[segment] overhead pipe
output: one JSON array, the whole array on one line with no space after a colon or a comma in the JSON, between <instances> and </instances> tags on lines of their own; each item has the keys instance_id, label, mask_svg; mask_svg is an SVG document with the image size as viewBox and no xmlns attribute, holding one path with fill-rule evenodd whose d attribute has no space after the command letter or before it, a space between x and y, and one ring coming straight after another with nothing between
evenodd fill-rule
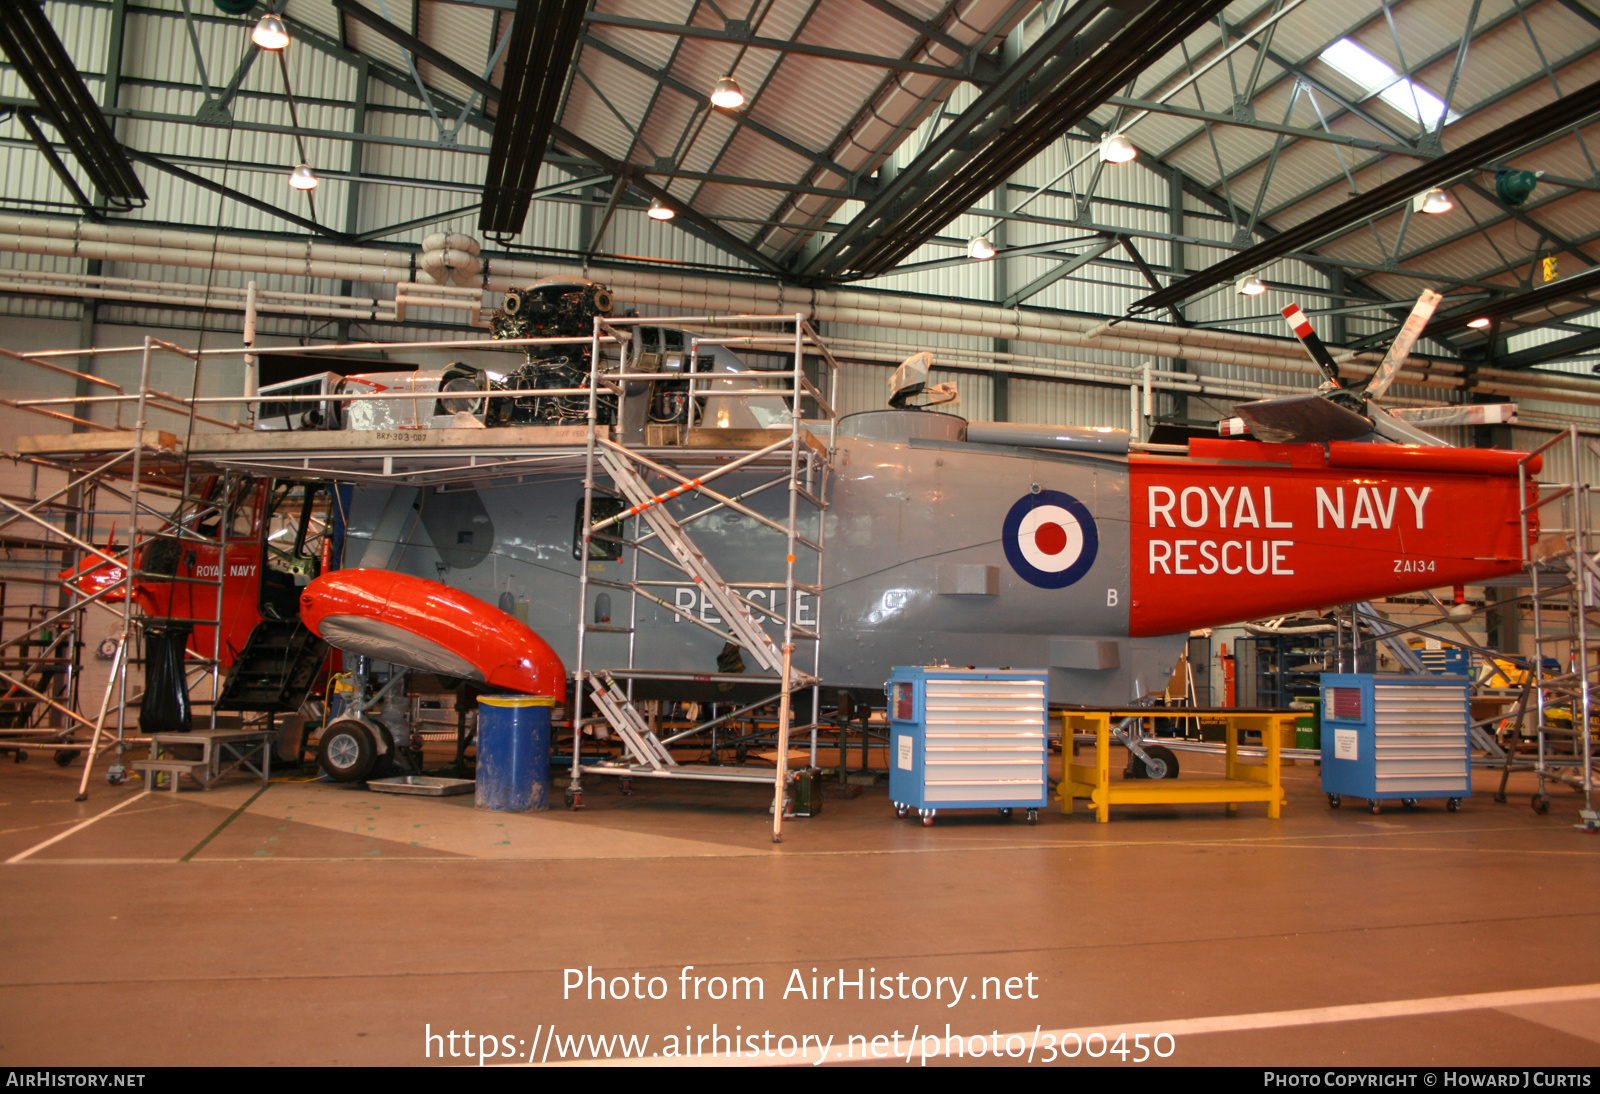
<instances>
[{"instance_id":1,"label":"overhead pipe","mask_svg":"<svg viewBox=\"0 0 1600 1094\"><path fill-rule=\"evenodd\" d=\"M115 288L104 288L92 293L95 298L170 307L188 307L245 312L247 299L180 295ZM344 318L381 322L395 322L395 313L386 301L381 308L337 307L258 301L256 305L257 314L265 313L317 317ZM42 284L0 279L0 291L79 298L89 295L83 286Z\"/></svg>"},{"instance_id":2,"label":"overhead pipe","mask_svg":"<svg viewBox=\"0 0 1600 1094\"><path fill-rule=\"evenodd\" d=\"M417 265L441 285L450 280L459 286L465 286L482 269L483 263L478 257L480 246L472 237L457 233L431 233L422 241L422 252Z\"/></svg>"},{"instance_id":3,"label":"overhead pipe","mask_svg":"<svg viewBox=\"0 0 1600 1094\"><path fill-rule=\"evenodd\" d=\"M1002 324L1009 333L996 337L1021 337L1032 329L1087 335L1101 348L1140 354L1154 352L1121 335L1101 336L1107 324L1093 319L954 302L908 298L895 300L888 311L883 297L851 291L799 289L789 286L697 277L653 271L621 270L607 272L613 289L654 290L658 302L696 306L699 297L715 309L753 312L802 310L832 321L921 329L912 317L960 320L964 324ZM407 253L339 245L206 236L163 229L61 222L0 216L0 246L31 253L69 254L90 258L112 258L95 244L112 243L196 250L208 260L214 255L251 255L253 263L240 263L237 258L219 259L218 268L368 282L416 281L416 274ZM1159 342L1176 342L1186 347L1245 351L1259 356L1208 358L1214 362L1282 370L1284 360L1295 365L1293 371L1313 371L1308 362L1302 369L1296 349L1256 336L1222 331L1140 324L1119 324ZM515 260L493 260L483 287L502 292L550 274L583 275L583 268ZM42 250L26 238L37 236L72 243L70 253L58 245ZM1088 345L1078 340L1040 336L1025 339L1049 344ZM125 261L159 262L159 256L141 250ZM176 254L170 264L192 265ZM20 237L14 244L7 238L13 231Z\"/></svg>"},{"instance_id":4,"label":"overhead pipe","mask_svg":"<svg viewBox=\"0 0 1600 1094\"><path fill-rule=\"evenodd\" d=\"M613 288L631 293L638 302L712 314L805 312L822 321L1006 339L1038 344L1093 348L1138 356L1181 357L1204 362L1307 375L1317 372L1290 344L1242 333L1131 322L1108 323L1086 318L947 301L883 297L861 292L809 289L641 270L616 270L605 274ZM479 293L420 282L410 253L348 246L200 235L157 228L92 224L0 215L0 250L101 260L415 286L439 293ZM1535 376L1509 370L1477 369L1473 389L1495 394L1513 393L1553 399L1600 397L1600 384L1578 376ZM502 292L551 274L583 275L582 269L522 260L490 260L482 288ZM1463 365L1415 358L1397 377L1403 383L1445 390L1464 389ZM1346 361L1365 373L1371 368L1352 356ZM1111 333L1120 328L1142 336L1135 339Z\"/></svg>"},{"instance_id":5,"label":"overhead pipe","mask_svg":"<svg viewBox=\"0 0 1600 1094\"><path fill-rule=\"evenodd\" d=\"M945 347L933 347L940 361L950 368L974 367L962 359L972 359L999 366L997 371L1081 379L1100 379L1119 384L1126 383L1138 367L1010 352L995 352ZM1178 370L1152 369L1158 383L1164 378L1176 378L1184 382L1209 382L1227 387L1230 394L1248 393L1245 398L1267 397L1303 390L1303 386L1286 383L1270 383L1209 376ZM828 345L836 354L853 358L899 362L904 360L906 349L903 343L889 343L843 337L828 337Z\"/></svg>"},{"instance_id":6,"label":"overhead pipe","mask_svg":"<svg viewBox=\"0 0 1600 1094\"><path fill-rule=\"evenodd\" d=\"M1102 320L940 300L905 298L887 304L881 296L844 290L818 290L641 270L608 271L606 280L616 289L653 289L664 296L702 296L724 300L737 310L804 311L821 315L839 308L853 308L867 314L891 307L895 314L950 317L978 323L1004 321L1027 327L1080 333L1111 349L1110 339L1127 342L1126 332L1181 346L1237 349L1298 362L1298 353L1288 341L1210 328L1181 328L1133 320ZM95 258L108 257L92 245L105 242L194 250L209 258L214 253L275 260L265 272L386 283L416 280L408 252L327 244L206 235L167 229L57 221L19 216L0 216L0 249ZM583 267L518 260L492 260L486 289L502 292L549 274L583 275ZM26 236L72 241L71 251L30 246ZM1429 369L1460 373L1462 365L1443 360L1412 358ZM1381 353L1344 354L1344 361L1379 363ZM230 261L220 268L253 270ZM472 242L469 237L451 234L446 240ZM192 265L175 257L171 265ZM372 267L388 268L387 276Z\"/></svg>"}]
</instances>

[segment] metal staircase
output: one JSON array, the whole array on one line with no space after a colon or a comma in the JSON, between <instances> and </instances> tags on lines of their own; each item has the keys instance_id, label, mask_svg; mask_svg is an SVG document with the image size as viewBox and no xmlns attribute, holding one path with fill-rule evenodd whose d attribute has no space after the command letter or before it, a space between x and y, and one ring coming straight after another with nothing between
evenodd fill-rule
<instances>
[{"instance_id":1,"label":"metal staircase","mask_svg":"<svg viewBox=\"0 0 1600 1094\"><path fill-rule=\"evenodd\" d=\"M256 625L228 671L216 704L218 710L272 714L297 712L309 692L327 655L328 644L313 634L298 620L264 620Z\"/></svg>"},{"instance_id":2,"label":"metal staircase","mask_svg":"<svg viewBox=\"0 0 1600 1094\"><path fill-rule=\"evenodd\" d=\"M617 489L632 503L632 507L591 527L592 533L641 514L659 540L665 544L684 571L699 585L733 633L727 639L748 650L772 673L786 672L782 650L760 626L750 601L739 595L722 577L695 544L681 524L663 507L665 502L678 495L704 486L705 475L654 495L648 485L632 468L618 446L602 442L607 447L599 452L599 460ZM755 454L762 455L786 446L787 438ZM738 460L725 469L731 471ZM792 678L793 685L802 682Z\"/></svg>"}]
</instances>

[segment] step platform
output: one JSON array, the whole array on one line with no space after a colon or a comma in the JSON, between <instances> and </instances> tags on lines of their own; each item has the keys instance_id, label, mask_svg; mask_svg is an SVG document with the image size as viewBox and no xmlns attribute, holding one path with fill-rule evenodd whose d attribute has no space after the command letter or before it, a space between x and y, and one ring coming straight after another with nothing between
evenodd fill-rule
<instances>
[{"instance_id":1,"label":"step platform","mask_svg":"<svg viewBox=\"0 0 1600 1094\"><path fill-rule=\"evenodd\" d=\"M132 766L143 774L152 790L160 788L163 775L169 779L167 789L178 792L181 776L187 774L205 790L225 776L237 773L253 775L263 782L270 782L270 768L274 737L273 730L224 728L213 730L199 730L183 733L156 733L151 735L151 755L148 759L134 762Z\"/></svg>"}]
</instances>

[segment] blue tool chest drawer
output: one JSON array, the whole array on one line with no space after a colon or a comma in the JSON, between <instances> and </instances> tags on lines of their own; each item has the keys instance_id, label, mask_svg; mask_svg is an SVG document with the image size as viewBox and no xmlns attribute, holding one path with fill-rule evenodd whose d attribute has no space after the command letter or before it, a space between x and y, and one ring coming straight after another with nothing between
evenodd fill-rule
<instances>
[{"instance_id":1,"label":"blue tool chest drawer","mask_svg":"<svg viewBox=\"0 0 1600 1094\"><path fill-rule=\"evenodd\" d=\"M1014 808L1026 809L1031 824L1048 799L1046 671L976 668L896 667L886 687L890 733L890 795L900 818L915 810L928 826L939 810L993 808L1008 818Z\"/></svg>"}]
</instances>

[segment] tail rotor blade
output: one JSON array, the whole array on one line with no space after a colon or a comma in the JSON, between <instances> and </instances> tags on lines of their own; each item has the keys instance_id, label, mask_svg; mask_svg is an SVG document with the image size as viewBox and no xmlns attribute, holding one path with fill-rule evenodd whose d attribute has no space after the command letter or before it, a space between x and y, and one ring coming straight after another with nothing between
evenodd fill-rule
<instances>
[{"instance_id":1,"label":"tail rotor blade","mask_svg":"<svg viewBox=\"0 0 1600 1094\"><path fill-rule=\"evenodd\" d=\"M1365 396L1370 399L1381 398L1408 357L1412 349L1442 298L1441 294L1424 289L1376 372L1369 379L1365 388Z\"/></svg>"},{"instance_id":2,"label":"tail rotor blade","mask_svg":"<svg viewBox=\"0 0 1600 1094\"><path fill-rule=\"evenodd\" d=\"M1289 325L1306 350L1308 354L1321 370L1327 379L1337 386L1343 387L1338 366L1330 353L1299 306L1291 303L1281 311Z\"/></svg>"}]
</instances>

